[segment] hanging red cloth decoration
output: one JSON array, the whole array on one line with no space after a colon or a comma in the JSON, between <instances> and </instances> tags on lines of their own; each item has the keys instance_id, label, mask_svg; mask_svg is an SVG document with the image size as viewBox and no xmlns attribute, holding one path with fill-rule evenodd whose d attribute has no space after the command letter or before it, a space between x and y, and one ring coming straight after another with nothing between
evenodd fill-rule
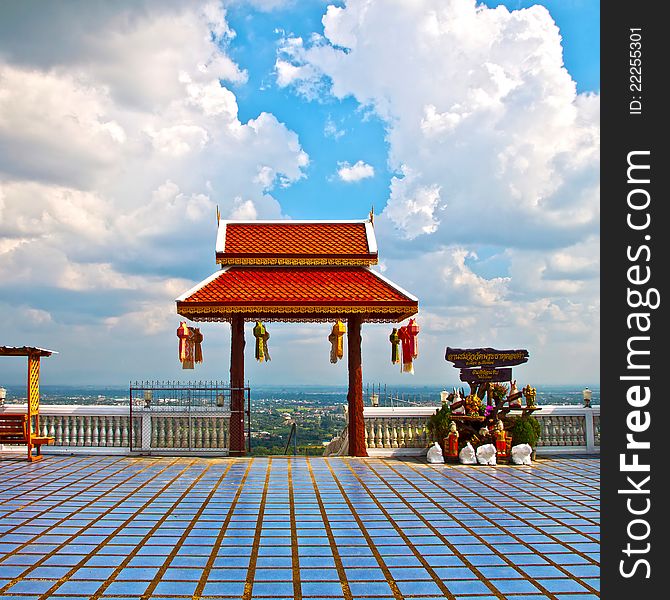
<instances>
[{"instance_id":1,"label":"hanging red cloth decoration","mask_svg":"<svg viewBox=\"0 0 670 600\"><path fill-rule=\"evenodd\" d=\"M413 364L413 360L418 357L418 344L416 338L419 332L419 328L413 318L406 325L398 329L398 335L400 339L402 351L402 372L414 373Z\"/></svg>"},{"instance_id":2,"label":"hanging red cloth decoration","mask_svg":"<svg viewBox=\"0 0 670 600\"><path fill-rule=\"evenodd\" d=\"M258 362L269 361L271 360L269 353L267 342L270 336L265 327L261 322L257 321L253 329L253 334L256 339L255 348L255 357Z\"/></svg>"},{"instance_id":3,"label":"hanging red cloth decoration","mask_svg":"<svg viewBox=\"0 0 670 600\"><path fill-rule=\"evenodd\" d=\"M391 364L398 364L400 361L400 351L399 347L400 343L400 339L397 328L393 328L392 332L389 337L391 344Z\"/></svg>"},{"instance_id":4,"label":"hanging red cloth decoration","mask_svg":"<svg viewBox=\"0 0 670 600\"><path fill-rule=\"evenodd\" d=\"M333 327L328 339L331 344L330 358L330 362L334 364L343 358L343 337L346 332L346 327L342 321L338 320Z\"/></svg>"}]
</instances>

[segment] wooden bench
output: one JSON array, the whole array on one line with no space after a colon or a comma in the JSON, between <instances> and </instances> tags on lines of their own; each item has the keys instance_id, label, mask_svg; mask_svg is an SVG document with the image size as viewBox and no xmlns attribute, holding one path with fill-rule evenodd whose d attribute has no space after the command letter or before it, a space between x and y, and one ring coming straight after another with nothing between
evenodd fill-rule
<instances>
[{"instance_id":1,"label":"wooden bench","mask_svg":"<svg viewBox=\"0 0 670 600\"><path fill-rule=\"evenodd\" d=\"M45 444L51 444L55 441L53 437L43 436L37 436L32 434L28 415L24 414L0 414L0 444L17 445L26 445L28 450L28 460L33 461L39 460L44 457L41 453L41 446ZM36 447L36 455L32 454L32 447Z\"/></svg>"}]
</instances>

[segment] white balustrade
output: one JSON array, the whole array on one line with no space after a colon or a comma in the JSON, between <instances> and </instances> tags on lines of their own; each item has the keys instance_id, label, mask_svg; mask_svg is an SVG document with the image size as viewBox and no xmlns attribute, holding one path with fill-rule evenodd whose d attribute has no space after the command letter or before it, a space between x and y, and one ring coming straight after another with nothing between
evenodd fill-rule
<instances>
[{"instance_id":1,"label":"white balustrade","mask_svg":"<svg viewBox=\"0 0 670 600\"><path fill-rule=\"evenodd\" d=\"M106 453L129 453L132 440L132 451L170 450L175 451L226 451L228 443L228 413L206 413L191 415L186 411L162 411L153 409L144 413L143 408L133 412L133 427L130 420L128 407L99 405L44 405L40 407L39 434L55 437L55 444L41 448L44 453L69 453L94 451ZM6 405L0 409L0 413L18 414L26 412L26 405ZM146 425L146 431L143 436L143 429Z\"/></svg>"},{"instance_id":2,"label":"white balustrade","mask_svg":"<svg viewBox=\"0 0 670 600\"><path fill-rule=\"evenodd\" d=\"M440 407L436 406L430 407L376 407L364 406L365 436L369 456L423 455L432 442L427 429L428 418ZM565 453L598 453L600 445L600 405L589 408L567 405L542 406L534 415L540 421L541 435L537 449L538 455L559 451ZM337 455L344 445L339 436L328 446L328 455Z\"/></svg>"}]
</instances>

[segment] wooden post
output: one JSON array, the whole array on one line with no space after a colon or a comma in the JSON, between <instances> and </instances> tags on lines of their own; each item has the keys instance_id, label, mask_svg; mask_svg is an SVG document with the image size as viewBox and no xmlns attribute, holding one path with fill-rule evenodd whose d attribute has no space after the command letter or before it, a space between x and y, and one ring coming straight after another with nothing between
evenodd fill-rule
<instances>
[{"instance_id":1,"label":"wooden post","mask_svg":"<svg viewBox=\"0 0 670 600\"><path fill-rule=\"evenodd\" d=\"M40 447L37 447L37 456L33 456L32 451L33 446L32 441L33 437L40 435L39 428L39 404L40 396L39 387L40 365L40 354L30 352L28 356L27 402L28 423L27 426L27 452L29 461L39 460L41 458Z\"/></svg>"},{"instance_id":2,"label":"wooden post","mask_svg":"<svg viewBox=\"0 0 670 600\"><path fill-rule=\"evenodd\" d=\"M368 457L365 441L365 426L363 412L362 362L361 357L361 316L355 315L348 318L348 330L347 334L348 350L348 373L349 377L348 400L348 410L349 422L348 426L349 456Z\"/></svg>"},{"instance_id":3,"label":"wooden post","mask_svg":"<svg viewBox=\"0 0 670 600\"><path fill-rule=\"evenodd\" d=\"M245 346L244 331L244 318L240 315L233 315L231 323L231 355L230 374L231 396L230 439L229 452L231 456L242 456L246 454L245 439L245 416L244 372L244 350Z\"/></svg>"}]
</instances>

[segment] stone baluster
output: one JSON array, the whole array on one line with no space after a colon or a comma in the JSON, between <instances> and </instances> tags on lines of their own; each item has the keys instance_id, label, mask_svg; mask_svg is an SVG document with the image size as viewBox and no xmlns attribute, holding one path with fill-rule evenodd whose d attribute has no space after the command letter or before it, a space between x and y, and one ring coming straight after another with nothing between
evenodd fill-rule
<instances>
[{"instance_id":1,"label":"stone baluster","mask_svg":"<svg viewBox=\"0 0 670 600\"><path fill-rule=\"evenodd\" d=\"M124 448L129 446L129 433L130 419L125 416L121 418L121 444Z\"/></svg>"},{"instance_id":2,"label":"stone baluster","mask_svg":"<svg viewBox=\"0 0 670 600\"><path fill-rule=\"evenodd\" d=\"M56 419L54 416L50 416L48 422L48 433L47 435L55 438L56 434L55 427L55 423ZM57 439L56 442L57 444Z\"/></svg>"},{"instance_id":3,"label":"stone baluster","mask_svg":"<svg viewBox=\"0 0 670 600\"><path fill-rule=\"evenodd\" d=\"M375 432L375 426L374 419L370 419L367 423L366 431L367 447L370 448L375 448L375 442L374 438Z\"/></svg>"},{"instance_id":4,"label":"stone baluster","mask_svg":"<svg viewBox=\"0 0 670 600\"><path fill-rule=\"evenodd\" d=\"M215 428L215 417L211 416L204 419L206 424L205 447L209 449L214 447L212 442L214 441L212 439Z\"/></svg>"},{"instance_id":5,"label":"stone baluster","mask_svg":"<svg viewBox=\"0 0 670 600\"><path fill-rule=\"evenodd\" d=\"M417 447L426 447L427 445L425 426L425 421L418 421L415 432L415 438Z\"/></svg>"},{"instance_id":6,"label":"stone baluster","mask_svg":"<svg viewBox=\"0 0 670 600\"><path fill-rule=\"evenodd\" d=\"M203 439L203 423L201 417L193 417L191 421L191 432L192 448L201 448L204 446Z\"/></svg>"},{"instance_id":7,"label":"stone baluster","mask_svg":"<svg viewBox=\"0 0 670 600\"><path fill-rule=\"evenodd\" d=\"M388 448L392 447L391 444L391 433L389 429L389 424L387 419L384 419L383 422L384 426L383 431L383 447Z\"/></svg>"},{"instance_id":8,"label":"stone baluster","mask_svg":"<svg viewBox=\"0 0 670 600\"><path fill-rule=\"evenodd\" d=\"M577 444L581 446L586 446L586 426L585 417L578 417L577 422Z\"/></svg>"},{"instance_id":9,"label":"stone baluster","mask_svg":"<svg viewBox=\"0 0 670 600\"><path fill-rule=\"evenodd\" d=\"M84 415L77 415L74 419L74 426L76 433L76 446L83 446L84 442Z\"/></svg>"},{"instance_id":10,"label":"stone baluster","mask_svg":"<svg viewBox=\"0 0 670 600\"><path fill-rule=\"evenodd\" d=\"M194 432L190 430L190 422L188 417L180 417L179 421L182 428L182 437L181 448L188 448L191 443L191 439L197 437ZM192 442L195 443L195 438Z\"/></svg>"},{"instance_id":11,"label":"stone baluster","mask_svg":"<svg viewBox=\"0 0 670 600\"><path fill-rule=\"evenodd\" d=\"M114 446L114 418L111 416L107 416L107 446L111 447Z\"/></svg>"},{"instance_id":12,"label":"stone baluster","mask_svg":"<svg viewBox=\"0 0 670 600\"><path fill-rule=\"evenodd\" d=\"M376 419L376 436L375 443L377 448L384 448L383 427L382 419Z\"/></svg>"},{"instance_id":13,"label":"stone baluster","mask_svg":"<svg viewBox=\"0 0 670 600\"><path fill-rule=\"evenodd\" d=\"M391 424L390 422L391 430L391 447L393 448L397 448L398 446L398 433L397 426L395 420L391 419Z\"/></svg>"},{"instance_id":14,"label":"stone baluster","mask_svg":"<svg viewBox=\"0 0 670 600\"><path fill-rule=\"evenodd\" d=\"M66 415L62 417L63 423L63 446L71 446L70 433L70 417Z\"/></svg>"},{"instance_id":15,"label":"stone baluster","mask_svg":"<svg viewBox=\"0 0 670 600\"><path fill-rule=\"evenodd\" d=\"M600 415L593 415L594 435L594 440L595 446L600 446Z\"/></svg>"},{"instance_id":16,"label":"stone baluster","mask_svg":"<svg viewBox=\"0 0 670 600\"><path fill-rule=\"evenodd\" d=\"M92 416L86 416L84 420L84 446L92 446L92 441L91 437L92 435L92 426L91 428Z\"/></svg>"},{"instance_id":17,"label":"stone baluster","mask_svg":"<svg viewBox=\"0 0 670 600\"><path fill-rule=\"evenodd\" d=\"M395 447L405 447L406 435L405 426L404 420L400 420L399 427L397 425L398 418L393 420L394 426L394 430L398 432L397 439Z\"/></svg>"},{"instance_id":18,"label":"stone baluster","mask_svg":"<svg viewBox=\"0 0 670 600\"><path fill-rule=\"evenodd\" d=\"M166 429L166 447L170 448L174 448L175 446L174 428L173 425L174 418L166 417L164 421L164 425Z\"/></svg>"},{"instance_id":19,"label":"stone baluster","mask_svg":"<svg viewBox=\"0 0 670 600\"><path fill-rule=\"evenodd\" d=\"M61 418L58 418L57 421L55 436L55 445L63 445L63 423Z\"/></svg>"},{"instance_id":20,"label":"stone baluster","mask_svg":"<svg viewBox=\"0 0 670 600\"><path fill-rule=\"evenodd\" d=\"M98 416L99 428L98 440L99 439L98 445L105 447L107 446L107 424L105 416Z\"/></svg>"},{"instance_id":21,"label":"stone baluster","mask_svg":"<svg viewBox=\"0 0 670 600\"><path fill-rule=\"evenodd\" d=\"M161 434L162 430L159 426L159 421L157 416L153 416L151 419L151 437L150 446L153 448L157 448L161 447ZM138 427L139 431L138 437L141 439L141 433L142 425L141 427L141 420Z\"/></svg>"},{"instance_id":22,"label":"stone baluster","mask_svg":"<svg viewBox=\"0 0 670 600\"><path fill-rule=\"evenodd\" d=\"M121 445L120 416L113 416L113 447L117 447Z\"/></svg>"},{"instance_id":23,"label":"stone baluster","mask_svg":"<svg viewBox=\"0 0 670 600\"><path fill-rule=\"evenodd\" d=\"M221 420L213 416L212 420L211 435L211 448L219 448L219 425L218 421Z\"/></svg>"},{"instance_id":24,"label":"stone baluster","mask_svg":"<svg viewBox=\"0 0 670 600\"><path fill-rule=\"evenodd\" d=\"M414 424L413 419L409 419L406 423L406 431L404 443L404 446L409 448L414 447Z\"/></svg>"}]
</instances>

